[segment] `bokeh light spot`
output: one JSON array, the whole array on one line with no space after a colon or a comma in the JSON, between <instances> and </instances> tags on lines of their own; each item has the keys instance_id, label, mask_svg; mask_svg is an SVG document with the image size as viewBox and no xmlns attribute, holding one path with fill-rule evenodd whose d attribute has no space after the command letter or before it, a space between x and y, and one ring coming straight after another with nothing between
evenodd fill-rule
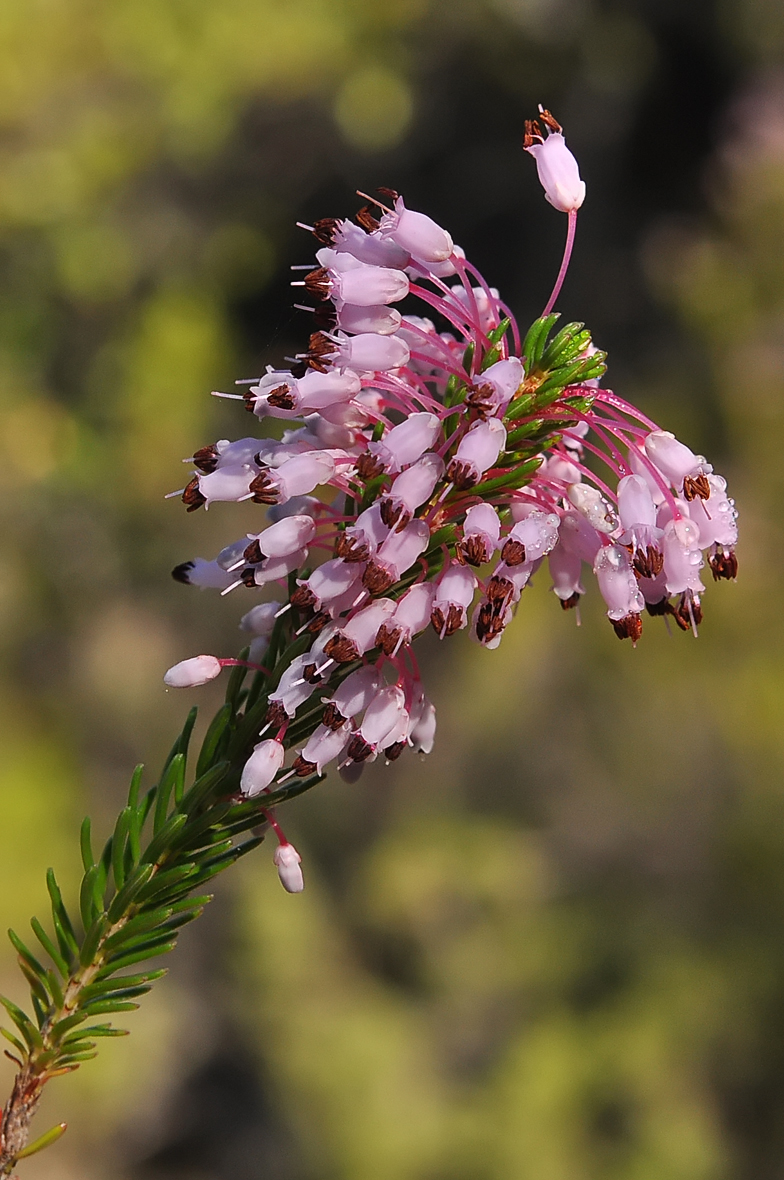
<instances>
[{"instance_id":1,"label":"bokeh light spot","mask_svg":"<svg viewBox=\"0 0 784 1180\"><path fill-rule=\"evenodd\" d=\"M375 66L358 70L348 77L337 96L334 109L335 118L344 137L351 145L366 150L378 150L395 146L404 138L410 126L414 110L413 96L408 82L399 74L387 68Z\"/></svg>"}]
</instances>

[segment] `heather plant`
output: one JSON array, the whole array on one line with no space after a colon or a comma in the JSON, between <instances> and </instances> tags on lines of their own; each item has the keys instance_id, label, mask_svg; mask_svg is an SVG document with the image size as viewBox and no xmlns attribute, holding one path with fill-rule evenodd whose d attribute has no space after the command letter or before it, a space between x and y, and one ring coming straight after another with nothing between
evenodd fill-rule
<instances>
[{"instance_id":1,"label":"heather plant","mask_svg":"<svg viewBox=\"0 0 784 1180\"><path fill-rule=\"evenodd\" d=\"M297 306L313 320L308 346L285 370L272 370L237 382L240 392L219 392L253 417L254 433L196 447L187 485L175 493L189 513L223 502L251 501L267 511L258 531L229 542L214 559L194 558L174 567L175 580L206 591L254 597L239 624L251 640L236 658L197 653L167 670L168 686L192 690L228 671L226 697L194 757L189 749L197 711L192 709L156 783L148 785L139 766L113 831L102 847L94 843L89 819L81 827L83 874L77 911L67 908L53 872L47 878L52 918L31 923L37 947L10 932L30 993L30 1012L2 1000L14 1028L2 1030L19 1071L3 1113L0 1174L59 1138L63 1123L29 1144L29 1128L45 1084L95 1057L99 1038L124 1035L108 1018L132 1009L166 971L145 964L174 949L180 930L204 911L212 878L271 836L280 883L292 894L305 887L300 855L284 834L277 808L323 781L327 766L354 783L370 761L429 753L435 740L436 712L422 682L413 642L430 627L443 642L465 628L481 647L496 648L540 566L562 608L578 616L586 570L593 574L616 636L638 643L645 615L695 635L702 620L705 568L716 581L736 577L736 512L723 480L704 459L603 384L606 358L581 322L559 327L556 304L569 264L585 187L557 120L543 108L524 136L549 203L567 216L566 246L555 284L539 318L523 334L509 308L442 227L388 188L368 197L353 221L328 217L302 228L317 240L316 264L296 268Z\"/></svg>"}]
</instances>

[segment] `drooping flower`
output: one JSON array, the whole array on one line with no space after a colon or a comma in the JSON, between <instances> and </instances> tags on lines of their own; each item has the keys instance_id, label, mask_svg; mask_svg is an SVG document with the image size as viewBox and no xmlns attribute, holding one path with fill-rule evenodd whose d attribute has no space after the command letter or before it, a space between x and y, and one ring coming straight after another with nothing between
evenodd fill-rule
<instances>
[{"instance_id":1,"label":"drooping flower","mask_svg":"<svg viewBox=\"0 0 784 1180\"><path fill-rule=\"evenodd\" d=\"M562 128L548 111L540 106L540 119L545 128L544 135L537 120L527 121L524 143L525 150L532 154L536 161L538 175L548 201L560 211L568 213L578 210L585 199L586 187L580 176L576 159L567 147Z\"/></svg>"}]
</instances>

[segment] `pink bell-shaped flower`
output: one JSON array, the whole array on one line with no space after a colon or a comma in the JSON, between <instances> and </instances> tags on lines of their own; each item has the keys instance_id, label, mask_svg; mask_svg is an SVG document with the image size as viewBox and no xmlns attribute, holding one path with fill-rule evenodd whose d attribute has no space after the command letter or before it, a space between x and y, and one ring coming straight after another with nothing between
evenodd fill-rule
<instances>
[{"instance_id":1,"label":"pink bell-shaped flower","mask_svg":"<svg viewBox=\"0 0 784 1180\"><path fill-rule=\"evenodd\" d=\"M377 501L358 516L354 525L348 527L343 533L338 535L336 546L336 553L348 562L363 562L373 555L389 534L389 526L382 520L381 503Z\"/></svg>"},{"instance_id":2,"label":"pink bell-shaped flower","mask_svg":"<svg viewBox=\"0 0 784 1180\"><path fill-rule=\"evenodd\" d=\"M249 797L254 797L267 789L281 768L285 758L285 750L282 742L272 739L267 739L257 744L243 769L241 777L240 788L243 794Z\"/></svg>"},{"instance_id":3,"label":"pink bell-shaped flower","mask_svg":"<svg viewBox=\"0 0 784 1180\"><path fill-rule=\"evenodd\" d=\"M409 292L409 279L403 271L364 264L357 268L341 272L333 269L327 271L328 292L338 308L346 304L365 307L390 304L402 300Z\"/></svg>"},{"instance_id":4,"label":"pink bell-shaped flower","mask_svg":"<svg viewBox=\"0 0 784 1180\"><path fill-rule=\"evenodd\" d=\"M358 579L361 569L358 565L338 558L328 560L317 567L307 579L299 583L299 588L292 597L293 604L300 608L312 607L316 611L321 610L323 606L344 594Z\"/></svg>"},{"instance_id":5,"label":"pink bell-shaped flower","mask_svg":"<svg viewBox=\"0 0 784 1180\"><path fill-rule=\"evenodd\" d=\"M285 518L271 525L253 538L257 542L260 553L267 557L284 557L295 551L305 548L315 536L316 526L312 517L305 515L294 515Z\"/></svg>"},{"instance_id":6,"label":"pink bell-shaped flower","mask_svg":"<svg viewBox=\"0 0 784 1180\"><path fill-rule=\"evenodd\" d=\"M645 604L632 568L631 559L627 550L619 545L607 545L599 549L594 564L594 570L602 596L608 608L607 613L612 622L620 621L630 614L639 614Z\"/></svg>"},{"instance_id":7,"label":"pink bell-shaped flower","mask_svg":"<svg viewBox=\"0 0 784 1180\"><path fill-rule=\"evenodd\" d=\"M356 613L337 630L325 647L325 655L339 663L350 663L375 646L378 630L394 613L396 605L392 599L381 598Z\"/></svg>"},{"instance_id":8,"label":"pink bell-shaped flower","mask_svg":"<svg viewBox=\"0 0 784 1180\"><path fill-rule=\"evenodd\" d=\"M458 547L457 558L477 567L489 561L492 557L499 543L501 523L496 510L490 504L480 503L468 509L463 526L463 538Z\"/></svg>"},{"instance_id":9,"label":"pink bell-shaped flower","mask_svg":"<svg viewBox=\"0 0 784 1180\"><path fill-rule=\"evenodd\" d=\"M302 749L298 761L297 773L322 773L325 766L340 756L351 737L351 727L346 723L336 728L321 724L317 728Z\"/></svg>"},{"instance_id":10,"label":"pink bell-shaped flower","mask_svg":"<svg viewBox=\"0 0 784 1180\"><path fill-rule=\"evenodd\" d=\"M298 569L307 558L307 549L301 549L281 557L271 557L264 560L261 565L256 565L253 574L253 584L260 587L279 580Z\"/></svg>"},{"instance_id":11,"label":"pink bell-shaped flower","mask_svg":"<svg viewBox=\"0 0 784 1180\"><path fill-rule=\"evenodd\" d=\"M425 700L420 716L416 723L412 728L409 736L411 744L416 751L426 754L431 752L434 744L436 728L436 713L434 705L430 701Z\"/></svg>"},{"instance_id":12,"label":"pink bell-shaped flower","mask_svg":"<svg viewBox=\"0 0 784 1180\"><path fill-rule=\"evenodd\" d=\"M367 665L350 674L335 691L326 705L324 716L324 723L339 726L353 719L365 710L377 694L381 686L380 674L374 665Z\"/></svg>"},{"instance_id":13,"label":"pink bell-shaped flower","mask_svg":"<svg viewBox=\"0 0 784 1180\"><path fill-rule=\"evenodd\" d=\"M372 371L383 372L398 368L407 364L410 358L410 350L405 341L396 336L366 332L355 335L335 337L336 346L335 351L330 357L330 362L341 369L349 369L359 373Z\"/></svg>"},{"instance_id":14,"label":"pink bell-shaped flower","mask_svg":"<svg viewBox=\"0 0 784 1180\"><path fill-rule=\"evenodd\" d=\"M383 498L380 509L382 520L390 527L402 528L408 522L415 511L430 498L438 481L444 473L444 464L440 456L432 452L427 454L396 477L388 494Z\"/></svg>"},{"instance_id":15,"label":"pink bell-shaped flower","mask_svg":"<svg viewBox=\"0 0 784 1180\"><path fill-rule=\"evenodd\" d=\"M414 636L422 632L430 624L435 587L431 582L422 582L415 585L401 597L391 618L380 626L376 639L376 643L386 655L395 656L401 647L409 643Z\"/></svg>"},{"instance_id":16,"label":"pink bell-shaped flower","mask_svg":"<svg viewBox=\"0 0 784 1180\"><path fill-rule=\"evenodd\" d=\"M412 414L403 422L393 427L380 441L370 444L368 450L387 471L395 472L415 462L427 451L431 449L441 431L441 422L434 414L423 412Z\"/></svg>"},{"instance_id":17,"label":"pink bell-shaped flower","mask_svg":"<svg viewBox=\"0 0 784 1180\"><path fill-rule=\"evenodd\" d=\"M566 145L562 130L551 114L540 107L540 116L546 128L546 134L543 138L539 125L536 121L526 123L525 150L534 156L539 179L549 203L562 212L573 213L579 209L585 199L586 187L580 176L577 161Z\"/></svg>"},{"instance_id":18,"label":"pink bell-shaped flower","mask_svg":"<svg viewBox=\"0 0 784 1180\"><path fill-rule=\"evenodd\" d=\"M701 465L697 456L671 433L664 431L653 431L644 439L644 448L647 456L656 467L679 492L682 488L685 478L700 473Z\"/></svg>"},{"instance_id":19,"label":"pink bell-shaped flower","mask_svg":"<svg viewBox=\"0 0 784 1180\"><path fill-rule=\"evenodd\" d=\"M298 708L324 683L323 673L319 671L319 664L325 662L322 654L315 650L315 645L310 651L294 658L289 666L285 669L275 690L269 694L269 701L279 706L289 718L294 717Z\"/></svg>"},{"instance_id":20,"label":"pink bell-shaped flower","mask_svg":"<svg viewBox=\"0 0 784 1180\"><path fill-rule=\"evenodd\" d=\"M345 332L354 334L371 333L377 333L383 335L391 335L397 332L402 322L401 314L395 309L382 305L359 307L345 303L337 314L337 327Z\"/></svg>"},{"instance_id":21,"label":"pink bell-shaped flower","mask_svg":"<svg viewBox=\"0 0 784 1180\"><path fill-rule=\"evenodd\" d=\"M379 549L375 557L367 566L363 575L363 583L372 594L382 594L408 570L426 549L430 539L430 530L424 520L414 519L401 530L390 534Z\"/></svg>"},{"instance_id":22,"label":"pink bell-shaped flower","mask_svg":"<svg viewBox=\"0 0 784 1180\"><path fill-rule=\"evenodd\" d=\"M432 626L441 639L450 636L467 625L467 610L473 599L477 583L476 577L468 567L455 562L449 566L441 576L437 584L432 604L431 617Z\"/></svg>"},{"instance_id":23,"label":"pink bell-shaped flower","mask_svg":"<svg viewBox=\"0 0 784 1180\"><path fill-rule=\"evenodd\" d=\"M510 357L496 362L483 371L475 380L475 385L480 393L483 393L495 412L504 411L515 395L524 377L523 365L518 357Z\"/></svg>"},{"instance_id":24,"label":"pink bell-shaped flower","mask_svg":"<svg viewBox=\"0 0 784 1180\"><path fill-rule=\"evenodd\" d=\"M370 265L403 269L409 264L410 258L409 253L390 238L381 236L378 232L367 233L357 225L347 220L336 222L333 240L334 249L338 255L346 252L363 263Z\"/></svg>"},{"instance_id":25,"label":"pink bell-shaped flower","mask_svg":"<svg viewBox=\"0 0 784 1180\"><path fill-rule=\"evenodd\" d=\"M698 527L692 520L683 517L669 521L664 528L662 545L664 557L664 572L668 594L678 594L689 590L695 593L702 593L705 589L700 580L700 571L704 564L701 551L701 537Z\"/></svg>"},{"instance_id":26,"label":"pink bell-shaped flower","mask_svg":"<svg viewBox=\"0 0 784 1180\"><path fill-rule=\"evenodd\" d=\"M406 208L402 197L398 197L395 202L394 212L387 212L380 220L378 233L383 238L389 238L415 258L426 263L436 263L446 261L453 252L453 241L450 235L428 216Z\"/></svg>"},{"instance_id":27,"label":"pink bell-shaped flower","mask_svg":"<svg viewBox=\"0 0 784 1180\"><path fill-rule=\"evenodd\" d=\"M450 462L447 472L449 478L459 490L467 490L477 485L483 473L494 465L506 443L506 430L500 419L492 418L487 421L479 421L472 426L459 442L454 459Z\"/></svg>"},{"instance_id":28,"label":"pink bell-shaped flower","mask_svg":"<svg viewBox=\"0 0 784 1180\"><path fill-rule=\"evenodd\" d=\"M401 688L393 684L381 689L370 703L365 713L359 732L361 737L373 751L382 748L397 739L396 732L402 724L407 724L408 714L405 705L405 694Z\"/></svg>"},{"instance_id":29,"label":"pink bell-shaped flower","mask_svg":"<svg viewBox=\"0 0 784 1180\"><path fill-rule=\"evenodd\" d=\"M288 460L275 470L273 478L278 492L277 499L283 503L290 498L307 494L320 485L326 484L335 473L335 462L326 451L317 451L296 456Z\"/></svg>"},{"instance_id":30,"label":"pink bell-shaped flower","mask_svg":"<svg viewBox=\"0 0 784 1180\"><path fill-rule=\"evenodd\" d=\"M561 602L565 609L576 605L581 595L586 592L581 582L581 574L582 562L578 556L560 543L553 548L548 557L549 569L553 582L552 589Z\"/></svg>"},{"instance_id":31,"label":"pink bell-shaped flower","mask_svg":"<svg viewBox=\"0 0 784 1180\"><path fill-rule=\"evenodd\" d=\"M237 502L247 497L250 485L257 473L257 467L248 465L233 465L219 468L208 474L198 476L198 489L203 499L204 505L207 510L212 502Z\"/></svg>"},{"instance_id":32,"label":"pink bell-shaped flower","mask_svg":"<svg viewBox=\"0 0 784 1180\"><path fill-rule=\"evenodd\" d=\"M502 548L502 560L510 566L520 565L524 562L534 562L546 555L554 548L558 540L560 517L554 513L548 513L535 509L528 511L526 505L527 515L513 525L508 537Z\"/></svg>"}]
</instances>

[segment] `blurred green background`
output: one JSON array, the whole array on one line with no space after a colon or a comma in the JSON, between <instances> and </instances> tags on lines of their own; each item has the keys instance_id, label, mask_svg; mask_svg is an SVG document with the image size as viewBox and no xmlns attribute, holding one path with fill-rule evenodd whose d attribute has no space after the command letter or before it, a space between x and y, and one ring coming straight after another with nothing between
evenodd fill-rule
<instances>
[{"instance_id":1,"label":"blurred green background","mask_svg":"<svg viewBox=\"0 0 784 1180\"><path fill-rule=\"evenodd\" d=\"M182 483L180 459L214 438L245 433L246 417L208 394L301 347L310 326L291 308L287 266L310 259L313 244L293 222L354 211L354 188L390 184L445 225L526 322L540 311L559 261L565 220L546 205L519 139L539 100L563 121L589 187L561 310L588 323L611 358L607 381L727 473L742 514L741 581L709 589L699 641L648 624L637 651L617 642L592 591L578 631L538 578L498 652L479 651L464 635L422 645L440 727L434 754L371 769L354 788L332 780L290 808L286 826L305 857L308 890L294 899L281 891L265 846L222 883L204 919L184 935L170 974L128 1023L134 1032L72 1078L49 1086L38 1129L67 1117L67 1138L23 1169L32 1180L779 1180L784 1174L784 654L781 506L784 432L784 17L774 0L37 0L5 0L0 7L0 700L0 930L45 910L44 868L75 886L81 815L108 827L135 761L158 762L191 702L162 688L163 669L195 651L235 652L240 604L172 583L169 568L194 555L210 556L245 528L247 505L188 516L162 496ZM0 989L22 998L9 947L0 960Z\"/></svg>"}]
</instances>

